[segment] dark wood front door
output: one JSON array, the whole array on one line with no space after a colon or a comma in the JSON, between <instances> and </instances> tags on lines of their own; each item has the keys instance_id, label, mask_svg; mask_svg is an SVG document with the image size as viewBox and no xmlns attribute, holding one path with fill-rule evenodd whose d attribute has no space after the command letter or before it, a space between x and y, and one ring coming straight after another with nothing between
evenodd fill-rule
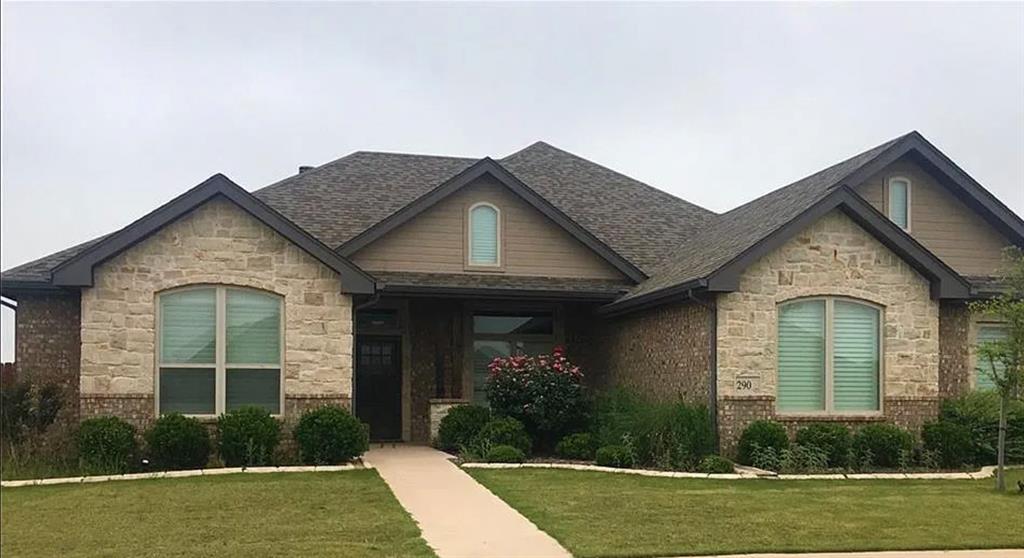
<instances>
[{"instance_id":1,"label":"dark wood front door","mask_svg":"<svg viewBox=\"0 0 1024 558\"><path fill-rule=\"evenodd\" d=\"M361 421L369 424L371 440L401 440L401 362L400 337L358 336L356 343L356 375L355 398L356 414Z\"/></svg>"}]
</instances>

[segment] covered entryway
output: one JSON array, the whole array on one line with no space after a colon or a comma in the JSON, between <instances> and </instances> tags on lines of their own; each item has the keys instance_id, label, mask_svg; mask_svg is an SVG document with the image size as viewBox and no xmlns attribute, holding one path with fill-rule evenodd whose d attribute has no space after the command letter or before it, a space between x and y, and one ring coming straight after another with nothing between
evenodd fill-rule
<instances>
[{"instance_id":1,"label":"covered entryway","mask_svg":"<svg viewBox=\"0 0 1024 558\"><path fill-rule=\"evenodd\" d=\"M355 393L355 407L358 418L369 426L371 440L380 441L402 440L402 376L401 337L359 335L356 340L355 372L356 376Z\"/></svg>"}]
</instances>

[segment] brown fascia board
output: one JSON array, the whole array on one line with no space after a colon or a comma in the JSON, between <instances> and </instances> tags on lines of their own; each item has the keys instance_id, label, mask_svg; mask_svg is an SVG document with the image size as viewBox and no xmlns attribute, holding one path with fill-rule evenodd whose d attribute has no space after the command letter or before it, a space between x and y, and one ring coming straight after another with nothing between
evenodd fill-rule
<instances>
[{"instance_id":1,"label":"brown fascia board","mask_svg":"<svg viewBox=\"0 0 1024 558\"><path fill-rule=\"evenodd\" d=\"M840 209L864 229L931 281L931 297L937 299L966 299L970 297L970 284L951 268L896 225L848 187L842 186L820 200L796 217L777 229L708 276L707 287L709 291L731 292L738 288L740 276L745 269L833 210Z\"/></svg>"},{"instance_id":2,"label":"brown fascia board","mask_svg":"<svg viewBox=\"0 0 1024 558\"><path fill-rule=\"evenodd\" d=\"M224 197L265 224L341 275L342 292L353 294L372 294L375 289L375 279L273 209L256 198L222 174L216 174L200 184L72 258L52 270L52 285L60 287L88 287L93 285L93 269L97 265L140 242L197 207L217 196Z\"/></svg>"},{"instance_id":3,"label":"brown fascia board","mask_svg":"<svg viewBox=\"0 0 1024 558\"><path fill-rule=\"evenodd\" d=\"M562 212L495 161L488 157L479 161L343 244L336 249L342 255L348 257L389 232L406 223L427 209L484 175L490 175L563 229L618 270L635 282L646 280L646 275L635 266Z\"/></svg>"},{"instance_id":4,"label":"brown fascia board","mask_svg":"<svg viewBox=\"0 0 1024 558\"><path fill-rule=\"evenodd\" d=\"M479 287L414 286L392 285L384 284L381 288L381 293L385 295L390 294L413 296L448 298L465 298L469 297L477 299L485 298L508 299L548 300L557 301L566 300L579 301L610 302L622 294L603 291L566 291L539 289L495 288Z\"/></svg>"},{"instance_id":5,"label":"brown fascia board","mask_svg":"<svg viewBox=\"0 0 1024 558\"><path fill-rule=\"evenodd\" d=\"M871 161L841 180L836 184L854 187L904 156L909 156L939 178L939 181L959 199L986 218L988 222L1018 246L1024 246L1024 221L1010 209L941 151L916 131L909 134Z\"/></svg>"}]
</instances>

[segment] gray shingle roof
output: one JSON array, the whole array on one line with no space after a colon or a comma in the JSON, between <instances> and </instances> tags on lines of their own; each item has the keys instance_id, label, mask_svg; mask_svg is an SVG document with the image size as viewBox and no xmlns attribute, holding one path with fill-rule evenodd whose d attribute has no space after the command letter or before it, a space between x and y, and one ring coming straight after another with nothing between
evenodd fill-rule
<instances>
[{"instance_id":1,"label":"gray shingle roof","mask_svg":"<svg viewBox=\"0 0 1024 558\"><path fill-rule=\"evenodd\" d=\"M60 264L87 249L107 237L107 234L33 261L14 267L3 272L2 277L2 282L49 282L51 270Z\"/></svg>"},{"instance_id":2,"label":"gray shingle roof","mask_svg":"<svg viewBox=\"0 0 1024 558\"><path fill-rule=\"evenodd\" d=\"M808 209L824 197L847 176L872 160L899 141L902 137L887 142L740 206L718 217L679 246L675 253L651 273L649 279L636 287L617 303L656 292L705 277L733 259Z\"/></svg>"}]
</instances>

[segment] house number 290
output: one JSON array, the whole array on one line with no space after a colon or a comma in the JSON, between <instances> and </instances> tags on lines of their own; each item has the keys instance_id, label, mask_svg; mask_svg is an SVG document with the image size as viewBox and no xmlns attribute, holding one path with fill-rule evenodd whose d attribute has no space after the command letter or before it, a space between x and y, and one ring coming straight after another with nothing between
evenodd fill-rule
<instances>
[{"instance_id":1,"label":"house number 290","mask_svg":"<svg viewBox=\"0 0 1024 558\"><path fill-rule=\"evenodd\" d=\"M747 378L741 378L735 380L735 387L736 391L751 391L754 387L754 380Z\"/></svg>"}]
</instances>

